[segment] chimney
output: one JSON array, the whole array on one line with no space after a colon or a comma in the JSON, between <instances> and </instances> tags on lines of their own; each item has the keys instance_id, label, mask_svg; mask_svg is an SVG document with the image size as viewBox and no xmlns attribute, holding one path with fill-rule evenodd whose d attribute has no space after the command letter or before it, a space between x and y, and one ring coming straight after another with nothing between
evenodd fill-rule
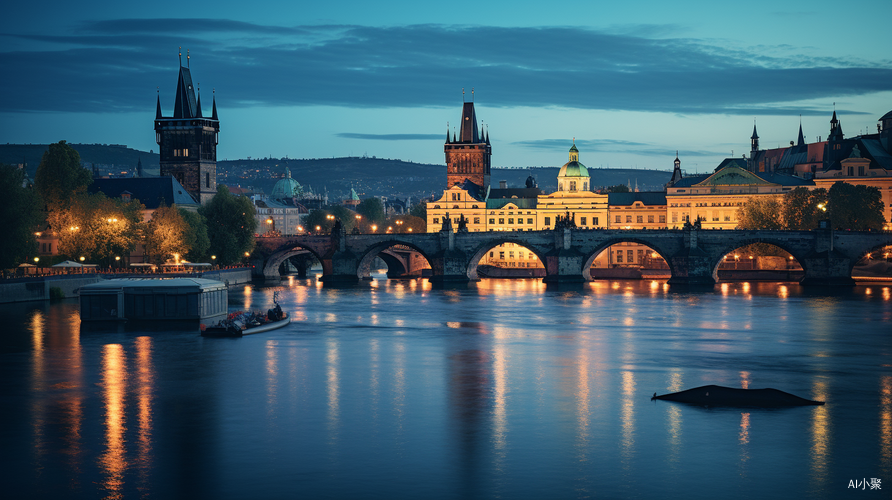
<instances>
[{"instance_id":1,"label":"chimney","mask_svg":"<svg viewBox=\"0 0 892 500\"><path fill-rule=\"evenodd\" d=\"M500 181L499 182L499 188L502 189L507 189L507 182L506 180L502 180Z\"/></svg>"}]
</instances>

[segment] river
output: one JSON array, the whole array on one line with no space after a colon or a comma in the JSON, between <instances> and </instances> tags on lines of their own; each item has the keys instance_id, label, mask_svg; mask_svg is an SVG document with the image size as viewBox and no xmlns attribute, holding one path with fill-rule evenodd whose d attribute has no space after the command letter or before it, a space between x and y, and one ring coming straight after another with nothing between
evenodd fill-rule
<instances>
[{"instance_id":1,"label":"river","mask_svg":"<svg viewBox=\"0 0 892 500\"><path fill-rule=\"evenodd\" d=\"M284 329L237 339L203 338L191 331L105 333L81 331L76 301L0 305L5 322L0 353L2 467L7 498L431 498L741 498L839 498L853 494L853 484L864 499L884 496L870 485L892 488L892 283L863 284L844 292L813 291L788 283L726 283L706 291L679 292L658 281L599 281L557 291L536 280L484 280L459 289L433 289L425 280L390 281L378 274L375 280L347 289L325 287L313 280L288 279L279 286L244 286L230 290L230 309L267 309L276 290L295 320ZM706 408L652 400L650 396L708 384L750 388L774 387L827 405L781 409Z\"/></svg>"}]
</instances>

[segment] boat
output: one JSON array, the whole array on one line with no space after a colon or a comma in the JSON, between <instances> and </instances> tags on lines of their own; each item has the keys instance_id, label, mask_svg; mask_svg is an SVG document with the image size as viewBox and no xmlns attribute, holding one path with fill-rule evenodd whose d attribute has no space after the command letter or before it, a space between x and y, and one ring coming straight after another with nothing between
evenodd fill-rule
<instances>
[{"instance_id":1,"label":"boat","mask_svg":"<svg viewBox=\"0 0 892 500\"><path fill-rule=\"evenodd\" d=\"M229 314L227 318L212 326L201 325L201 335L207 337L239 337L268 331L284 327L291 322L291 316L281 308L277 301L278 291L274 295L275 307L269 309L266 313L237 311Z\"/></svg>"},{"instance_id":2,"label":"boat","mask_svg":"<svg viewBox=\"0 0 892 500\"><path fill-rule=\"evenodd\" d=\"M752 407L775 407L824 405L824 402L805 399L786 392L771 388L757 389L746 389L732 388L714 385L709 385L658 396L655 392L651 400L665 400L705 406Z\"/></svg>"}]
</instances>

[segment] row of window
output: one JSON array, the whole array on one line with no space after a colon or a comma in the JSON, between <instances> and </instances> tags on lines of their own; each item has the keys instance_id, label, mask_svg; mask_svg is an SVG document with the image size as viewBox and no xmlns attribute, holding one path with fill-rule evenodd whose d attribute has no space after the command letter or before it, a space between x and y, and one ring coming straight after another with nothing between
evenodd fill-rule
<instances>
[{"instance_id":1,"label":"row of window","mask_svg":"<svg viewBox=\"0 0 892 500\"><path fill-rule=\"evenodd\" d=\"M644 215L636 215L636 223L644 223ZM651 224L655 222L655 215L647 215L647 223L651 223ZM625 215L625 223L632 223L633 215ZM666 215L659 215L658 218L659 223L666 223ZM615 215L615 223L622 223L622 215Z\"/></svg>"}]
</instances>

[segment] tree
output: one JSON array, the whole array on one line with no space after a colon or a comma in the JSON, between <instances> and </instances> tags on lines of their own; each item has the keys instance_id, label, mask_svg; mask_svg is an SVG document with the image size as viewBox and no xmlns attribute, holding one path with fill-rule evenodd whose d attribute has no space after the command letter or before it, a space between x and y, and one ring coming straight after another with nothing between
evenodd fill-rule
<instances>
[{"instance_id":1,"label":"tree","mask_svg":"<svg viewBox=\"0 0 892 500\"><path fill-rule=\"evenodd\" d=\"M50 144L37 169L35 177L35 187L44 204L51 209L56 206L66 206L72 193L89 185L92 181L91 173L80 165L79 153L64 141L58 143Z\"/></svg>"},{"instance_id":2,"label":"tree","mask_svg":"<svg viewBox=\"0 0 892 500\"><path fill-rule=\"evenodd\" d=\"M208 253L210 246L210 241L208 235L206 220L203 216L196 212L180 208L179 213L187 225L186 231L184 235L185 243L189 249L185 255L188 260L194 262L206 262L208 259Z\"/></svg>"},{"instance_id":3,"label":"tree","mask_svg":"<svg viewBox=\"0 0 892 500\"><path fill-rule=\"evenodd\" d=\"M145 229L145 243L146 253L152 262L160 264L172 259L177 255L184 256L191 249L186 242L186 233L190 230L187 223L176 206L169 207L162 204L153 214Z\"/></svg>"},{"instance_id":4,"label":"tree","mask_svg":"<svg viewBox=\"0 0 892 500\"><path fill-rule=\"evenodd\" d=\"M48 221L59 237L59 252L73 259L84 257L88 260L110 265L116 256L120 257L132 251L135 247L137 242L142 240L142 215L143 205L136 200L126 202L118 198L110 199L101 193L91 194L84 192L76 192L70 197L66 206L55 206L48 213Z\"/></svg>"},{"instance_id":5,"label":"tree","mask_svg":"<svg viewBox=\"0 0 892 500\"><path fill-rule=\"evenodd\" d=\"M0 241L0 269L12 268L34 255L38 249L34 231L40 219L37 198L31 189L23 187L24 171L15 167L7 165L0 165L0 201L0 220L4 220L5 226L4 234Z\"/></svg>"},{"instance_id":6,"label":"tree","mask_svg":"<svg viewBox=\"0 0 892 500\"><path fill-rule=\"evenodd\" d=\"M743 229L764 229L775 230L784 228L784 222L782 218L782 204L779 198L773 196L769 197L750 197L745 204L737 209L738 228Z\"/></svg>"},{"instance_id":7,"label":"tree","mask_svg":"<svg viewBox=\"0 0 892 500\"><path fill-rule=\"evenodd\" d=\"M630 188L628 186L620 184L621 185L616 185L607 187L606 191L609 193L626 193L630 192Z\"/></svg>"},{"instance_id":8,"label":"tree","mask_svg":"<svg viewBox=\"0 0 892 500\"><path fill-rule=\"evenodd\" d=\"M351 232L354 227L357 223L356 217L357 213L343 206L339 205L331 208L331 213L336 219L341 221L342 225L347 232Z\"/></svg>"},{"instance_id":9,"label":"tree","mask_svg":"<svg viewBox=\"0 0 892 500\"><path fill-rule=\"evenodd\" d=\"M836 182L829 189L827 209L832 227L836 229L865 230L881 230L885 222L883 211L884 207L881 194L877 188L840 182Z\"/></svg>"},{"instance_id":10,"label":"tree","mask_svg":"<svg viewBox=\"0 0 892 500\"><path fill-rule=\"evenodd\" d=\"M817 228L819 221L827 217L818 206L827 203L827 191L823 188L812 190L800 187L787 192L784 197L782 213L786 229L797 230L809 230Z\"/></svg>"},{"instance_id":11,"label":"tree","mask_svg":"<svg viewBox=\"0 0 892 500\"><path fill-rule=\"evenodd\" d=\"M385 219L385 214L383 205L380 199L372 197L361 201L355 210L363 217L363 224L375 224L382 225Z\"/></svg>"},{"instance_id":12,"label":"tree","mask_svg":"<svg viewBox=\"0 0 892 500\"><path fill-rule=\"evenodd\" d=\"M425 221L427 220L427 202L420 202L414 205L413 205L409 212L409 215L419 218Z\"/></svg>"},{"instance_id":13,"label":"tree","mask_svg":"<svg viewBox=\"0 0 892 500\"><path fill-rule=\"evenodd\" d=\"M314 233L322 234L329 233L333 226L333 221L327 218L331 214L327 211L319 209L315 209L310 211L305 221L307 231Z\"/></svg>"},{"instance_id":14,"label":"tree","mask_svg":"<svg viewBox=\"0 0 892 500\"><path fill-rule=\"evenodd\" d=\"M254 233L257 225L254 207L249 199L245 197L232 195L226 186L221 184L218 188L216 195L207 203L198 209L198 213L205 217L207 224L207 232L210 243L209 251L217 256L217 261L224 265L239 262L243 257L245 252L253 251L254 244Z\"/></svg>"}]
</instances>

